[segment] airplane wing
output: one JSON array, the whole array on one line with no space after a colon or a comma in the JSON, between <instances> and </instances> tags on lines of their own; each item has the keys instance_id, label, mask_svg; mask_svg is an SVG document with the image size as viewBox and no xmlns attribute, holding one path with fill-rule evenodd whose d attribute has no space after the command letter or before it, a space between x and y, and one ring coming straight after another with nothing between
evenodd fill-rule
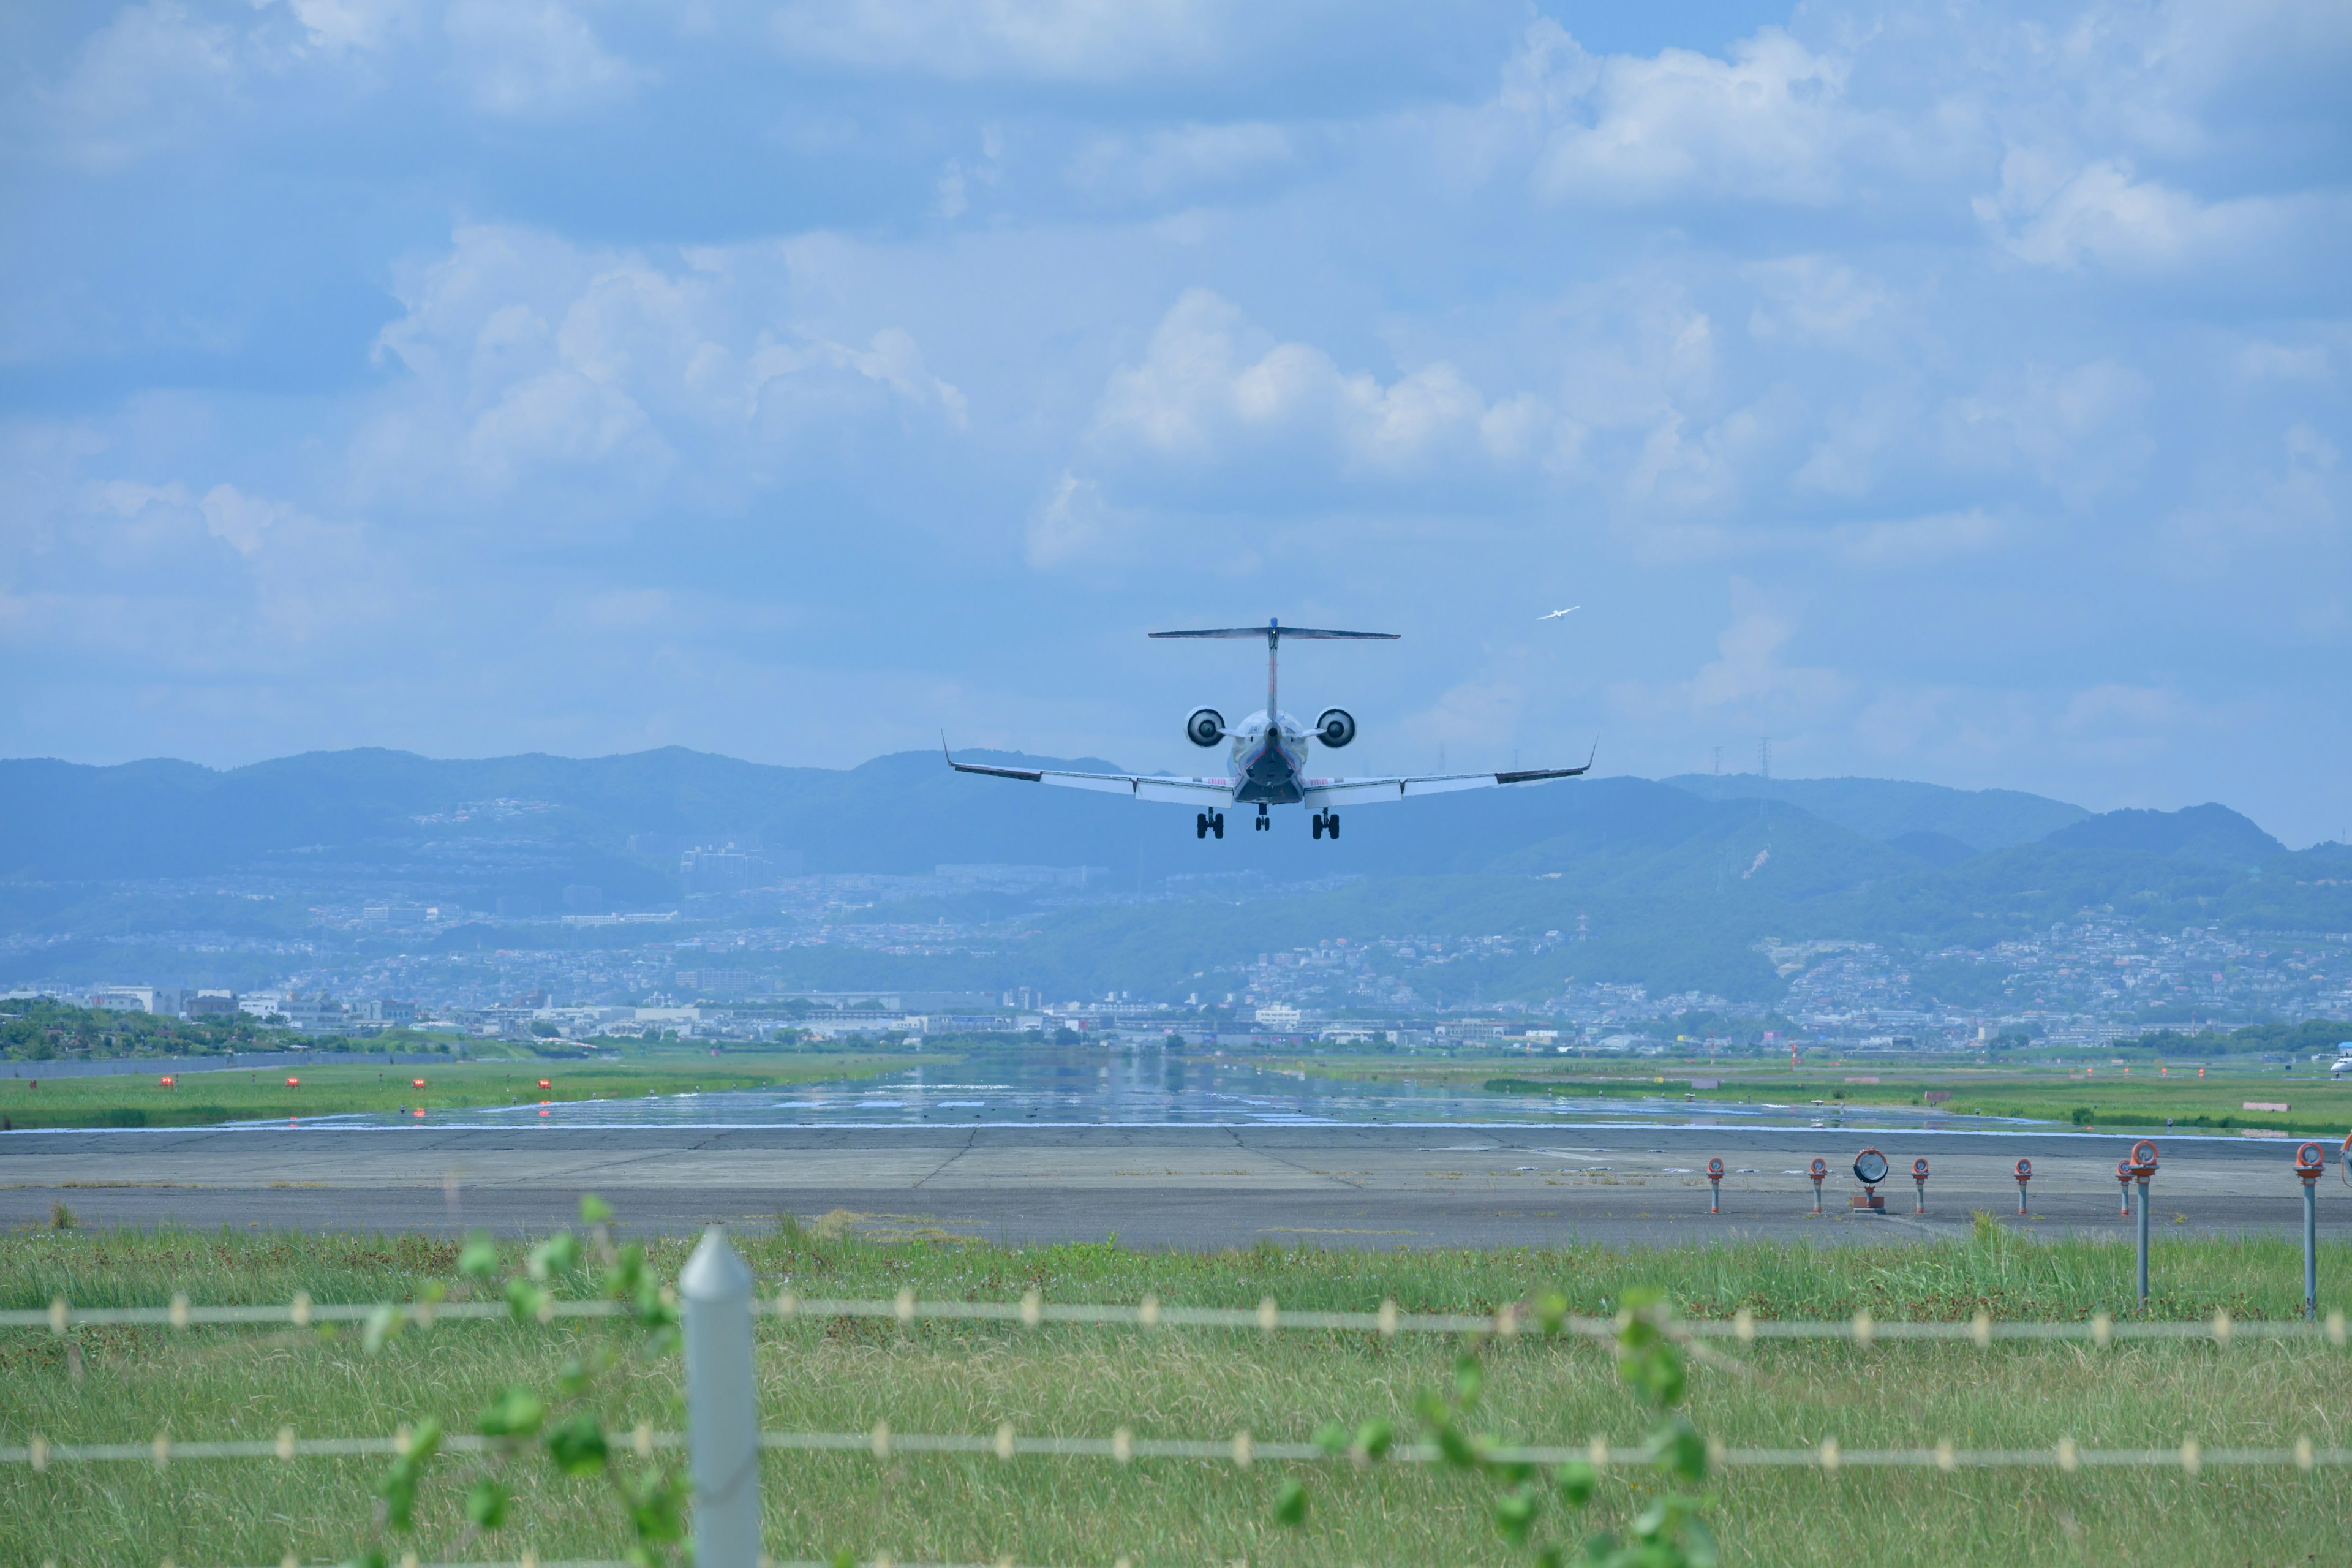
<instances>
[{"instance_id":1,"label":"airplane wing","mask_svg":"<svg viewBox=\"0 0 2352 1568\"><path fill-rule=\"evenodd\" d=\"M1139 800L1189 804L1202 807L1231 805L1234 781L1226 778L1178 777L1087 773L1066 770L1029 770L957 763L948 753L943 742L943 755L954 771L1122 795Z\"/></svg>"},{"instance_id":2,"label":"airplane wing","mask_svg":"<svg viewBox=\"0 0 2352 1568\"><path fill-rule=\"evenodd\" d=\"M1572 768L1524 770L1447 775L1411 775L1379 778L1305 780L1302 784L1303 805L1317 808L1375 803L1422 795L1580 776L1588 773L1593 763L1591 757L1586 764Z\"/></svg>"}]
</instances>

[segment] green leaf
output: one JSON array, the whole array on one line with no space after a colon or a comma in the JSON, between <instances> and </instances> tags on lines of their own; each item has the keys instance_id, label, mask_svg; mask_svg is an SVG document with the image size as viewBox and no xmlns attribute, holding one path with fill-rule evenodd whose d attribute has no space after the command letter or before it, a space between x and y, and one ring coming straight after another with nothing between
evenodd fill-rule
<instances>
[{"instance_id":1,"label":"green leaf","mask_svg":"<svg viewBox=\"0 0 2352 1568\"><path fill-rule=\"evenodd\" d=\"M1450 1423L1436 1429L1435 1437L1443 1458L1449 1463L1463 1468L1475 1468L1480 1457L1469 1440L1457 1426Z\"/></svg>"},{"instance_id":2,"label":"green leaf","mask_svg":"<svg viewBox=\"0 0 2352 1568\"><path fill-rule=\"evenodd\" d=\"M1507 1542L1515 1546L1523 1545L1539 1512L1541 1496L1533 1487L1523 1485L1496 1498L1492 1506L1492 1512L1496 1530Z\"/></svg>"},{"instance_id":3,"label":"green leaf","mask_svg":"<svg viewBox=\"0 0 2352 1568\"><path fill-rule=\"evenodd\" d=\"M1685 1559L1690 1568L1718 1568L1720 1559L1718 1548L1714 1537L1703 1521L1694 1517L1685 1521L1684 1548Z\"/></svg>"},{"instance_id":4,"label":"green leaf","mask_svg":"<svg viewBox=\"0 0 2352 1568\"><path fill-rule=\"evenodd\" d=\"M1589 1502L1596 1488L1597 1477L1591 1466L1587 1461L1572 1460L1560 1465L1556 1476L1556 1486L1564 1502L1571 1507L1581 1508Z\"/></svg>"},{"instance_id":5,"label":"green leaf","mask_svg":"<svg viewBox=\"0 0 2352 1568\"><path fill-rule=\"evenodd\" d=\"M562 1363L557 1373L557 1388L560 1395L567 1399L575 1397L586 1391L592 1381L593 1373L577 1357L570 1357Z\"/></svg>"},{"instance_id":6,"label":"green leaf","mask_svg":"<svg viewBox=\"0 0 2352 1568\"><path fill-rule=\"evenodd\" d=\"M579 1207L580 1219L583 1224L595 1225L608 1223L613 1217L614 1212L608 1205L596 1195L591 1194L581 1196Z\"/></svg>"},{"instance_id":7,"label":"green leaf","mask_svg":"<svg viewBox=\"0 0 2352 1568\"><path fill-rule=\"evenodd\" d=\"M1689 1421L1677 1415L1653 1434L1650 1446L1658 1468L1694 1482L1705 1479L1707 1464L1706 1444Z\"/></svg>"},{"instance_id":8,"label":"green leaf","mask_svg":"<svg viewBox=\"0 0 2352 1568\"><path fill-rule=\"evenodd\" d=\"M551 1299L549 1292L521 1277L508 1280L505 1297L517 1321L534 1321Z\"/></svg>"},{"instance_id":9,"label":"green leaf","mask_svg":"<svg viewBox=\"0 0 2352 1568\"><path fill-rule=\"evenodd\" d=\"M830 1560L830 1568L856 1568L856 1561L855 1555L851 1551L845 1549L835 1553Z\"/></svg>"},{"instance_id":10,"label":"green leaf","mask_svg":"<svg viewBox=\"0 0 2352 1568\"><path fill-rule=\"evenodd\" d=\"M1535 1301L1535 1311L1539 1324L1547 1334L1556 1334L1560 1331L1569 1313L1570 1303L1564 1294L1554 1290L1545 1292Z\"/></svg>"},{"instance_id":11,"label":"green leaf","mask_svg":"<svg viewBox=\"0 0 2352 1568\"><path fill-rule=\"evenodd\" d=\"M605 1438L596 1416L583 1412L551 1429L545 1440L552 1461L565 1474L578 1476L597 1474L605 1468L608 1453Z\"/></svg>"},{"instance_id":12,"label":"green leaf","mask_svg":"<svg viewBox=\"0 0 2352 1568\"><path fill-rule=\"evenodd\" d=\"M379 1549L371 1548L345 1563L341 1568L387 1568L387 1561L384 1553Z\"/></svg>"},{"instance_id":13,"label":"green leaf","mask_svg":"<svg viewBox=\"0 0 2352 1568\"><path fill-rule=\"evenodd\" d=\"M1274 1515L1277 1522L1287 1527L1296 1527L1303 1522L1307 1512L1308 1498L1305 1487L1297 1479L1287 1479L1281 1484L1274 1508Z\"/></svg>"},{"instance_id":14,"label":"green leaf","mask_svg":"<svg viewBox=\"0 0 2352 1568\"><path fill-rule=\"evenodd\" d=\"M415 1427L407 1453L398 1456L376 1488L386 1502L386 1522L398 1532L411 1531L416 1493L426 1467L437 1449L442 1433L438 1422L427 1419Z\"/></svg>"},{"instance_id":15,"label":"green leaf","mask_svg":"<svg viewBox=\"0 0 2352 1568\"><path fill-rule=\"evenodd\" d=\"M1313 1438L1314 1444L1327 1455L1337 1457L1347 1452L1350 1440L1347 1428L1336 1422L1326 1422L1316 1429Z\"/></svg>"},{"instance_id":16,"label":"green leaf","mask_svg":"<svg viewBox=\"0 0 2352 1568\"><path fill-rule=\"evenodd\" d=\"M460 1276L478 1280L488 1280L498 1273L499 1266L496 1241L486 1233L475 1232L468 1237L459 1254L457 1267Z\"/></svg>"},{"instance_id":17,"label":"green leaf","mask_svg":"<svg viewBox=\"0 0 2352 1568\"><path fill-rule=\"evenodd\" d=\"M1464 1353L1455 1362L1455 1388L1458 1398L1465 1406L1475 1405L1480 1397L1485 1384L1485 1373L1482 1362L1475 1353Z\"/></svg>"},{"instance_id":18,"label":"green leaf","mask_svg":"<svg viewBox=\"0 0 2352 1568\"><path fill-rule=\"evenodd\" d=\"M1416 1414L1425 1425L1434 1427L1448 1425L1452 1418L1452 1412L1442 1395L1435 1391L1426 1389L1420 1392L1415 1398Z\"/></svg>"},{"instance_id":19,"label":"green leaf","mask_svg":"<svg viewBox=\"0 0 2352 1568\"><path fill-rule=\"evenodd\" d=\"M484 1476L477 1479L469 1490L465 1504L466 1516L478 1528L485 1531L494 1531L503 1526L511 1500L505 1489L491 1477Z\"/></svg>"},{"instance_id":20,"label":"green leaf","mask_svg":"<svg viewBox=\"0 0 2352 1568\"><path fill-rule=\"evenodd\" d=\"M631 1521L641 1542L669 1542L680 1540L684 1533L682 1490L675 1476L661 1472L647 1472L639 1477L628 1493Z\"/></svg>"},{"instance_id":21,"label":"green leaf","mask_svg":"<svg viewBox=\"0 0 2352 1568\"><path fill-rule=\"evenodd\" d=\"M362 1337L362 1349L368 1353L377 1353L394 1338L397 1336L405 1321L398 1307L384 1303L373 1309L364 1321Z\"/></svg>"},{"instance_id":22,"label":"green leaf","mask_svg":"<svg viewBox=\"0 0 2352 1568\"><path fill-rule=\"evenodd\" d=\"M555 1276L570 1272L578 1268L582 1258L582 1248L576 1238L569 1232L561 1232L545 1240L530 1252L526 1268L532 1279L544 1282Z\"/></svg>"},{"instance_id":23,"label":"green leaf","mask_svg":"<svg viewBox=\"0 0 2352 1568\"><path fill-rule=\"evenodd\" d=\"M1358 1430L1354 1443L1370 1458L1377 1460L1386 1456L1394 1442L1394 1431L1390 1422L1381 1418L1375 1418L1366 1421Z\"/></svg>"},{"instance_id":24,"label":"green leaf","mask_svg":"<svg viewBox=\"0 0 2352 1568\"><path fill-rule=\"evenodd\" d=\"M477 1428L484 1436L529 1438L538 1431L545 1419L546 1409L542 1401L529 1388L520 1385L509 1385L481 1413Z\"/></svg>"}]
</instances>

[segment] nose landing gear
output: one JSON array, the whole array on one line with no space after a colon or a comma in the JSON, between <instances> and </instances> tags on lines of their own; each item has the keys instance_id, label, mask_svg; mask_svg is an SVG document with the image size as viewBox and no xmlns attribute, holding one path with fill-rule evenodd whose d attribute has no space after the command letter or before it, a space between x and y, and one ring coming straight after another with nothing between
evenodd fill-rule
<instances>
[{"instance_id":1,"label":"nose landing gear","mask_svg":"<svg viewBox=\"0 0 2352 1568\"><path fill-rule=\"evenodd\" d=\"M1254 825L1254 831L1268 831L1271 827L1268 807L1265 803L1260 803Z\"/></svg>"},{"instance_id":2,"label":"nose landing gear","mask_svg":"<svg viewBox=\"0 0 2352 1568\"><path fill-rule=\"evenodd\" d=\"M1223 815L1219 811L1196 814L1196 838L1205 838L1213 835L1222 840L1224 827Z\"/></svg>"},{"instance_id":3,"label":"nose landing gear","mask_svg":"<svg viewBox=\"0 0 2352 1568\"><path fill-rule=\"evenodd\" d=\"M1311 837L1319 839L1327 835L1336 840L1339 834L1339 819L1336 811L1318 811L1311 820Z\"/></svg>"}]
</instances>

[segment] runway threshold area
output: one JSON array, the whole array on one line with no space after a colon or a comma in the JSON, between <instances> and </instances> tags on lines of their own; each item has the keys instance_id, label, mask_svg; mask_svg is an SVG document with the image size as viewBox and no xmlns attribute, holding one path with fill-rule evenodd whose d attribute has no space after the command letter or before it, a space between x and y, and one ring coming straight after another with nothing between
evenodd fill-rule
<instances>
[{"instance_id":1,"label":"runway threshold area","mask_svg":"<svg viewBox=\"0 0 2352 1568\"><path fill-rule=\"evenodd\" d=\"M1847 1243L1926 1240L1965 1233L1977 1209L2040 1233L2126 1234L2113 1167L2132 1140L2107 1135L1688 1127L1362 1125L1319 1126L393 1129L220 1129L21 1133L0 1139L0 1224L42 1226L60 1201L85 1225L182 1225L206 1228L529 1233L570 1223L582 1192L599 1193L632 1229L683 1233L714 1221L763 1227L783 1216L875 1237L928 1236L1024 1244L1105 1239L1141 1247L1223 1248L1272 1242L1337 1247L1675 1244L1714 1237ZM2291 1170L2291 1142L2162 1137L2151 1214L2165 1235L2300 1231L2301 1189ZM1865 1142L1881 1148L1893 1165L1883 1214L1855 1210L1852 1160ZM2323 1232L2346 1234L2352 1200L2331 1170L2322 1198ZM2018 1217L2018 1156L2032 1161L2027 1218ZM1719 1214L1709 1214L1708 1159L1724 1160ZM1808 1163L1818 1155L1830 1166L1817 1216ZM1929 1160L1924 1214L1909 1171L1918 1157Z\"/></svg>"}]
</instances>

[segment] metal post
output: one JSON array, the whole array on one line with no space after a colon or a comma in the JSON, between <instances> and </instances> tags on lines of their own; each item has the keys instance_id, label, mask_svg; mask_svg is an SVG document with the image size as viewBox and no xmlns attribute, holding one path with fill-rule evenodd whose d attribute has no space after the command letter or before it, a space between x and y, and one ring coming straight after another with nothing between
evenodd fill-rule
<instances>
[{"instance_id":1,"label":"metal post","mask_svg":"<svg viewBox=\"0 0 2352 1568\"><path fill-rule=\"evenodd\" d=\"M1711 1185L1710 1215L1719 1214L1720 1183L1725 1173L1723 1162L1718 1156L1709 1159L1706 1174Z\"/></svg>"},{"instance_id":2,"label":"metal post","mask_svg":"<svg viewBox=\"0 0 2352 1568\"><path fill-rule=\"evenodd\" d=\"M2295 1171L2304 1186L2304 1247L2306 1318L2316 1321L2316 1184L2325 1169L2325 1150L2319 1143L2305 1142L2296 1150Z\"/></svg>"},{"instance_id":3,"label":"metal post","mask_svg":"<svg viewBox=\"0 0 2352 1568\"><path fill-rule=\"evenodd\" d=\"M753 1276L727 1240L722 1226L710 1226L679 1277L686 1357L687 1417L695 1560L698 1568L755 1568L761 1558L760 1459L751 1311Z\"/></svg>"},{"instance_id":4,"label":"metal post","mask_svg":"<svg viewBox=\"0 0 2352 1568\"><path fill-rule=\"evenodd\" d=\"M2304 1184L2304 1244L2305 1284L2307 1319L2316 1321L2316 1248L2315 1182L2307 1180Z\"/></svg>"},{"instance_id":5,"label":"metal post","mask_svg":"<svg viewBox=\"0 0 2352 1568\"><path fill-rule=\"evenodd\" d=\"M2013 1173L2019 1187L2020 1197L2018 1213L2021 1217L2028 1215L2027 1200L2027 1186L2032 1175L2031 1159L2021 1157L2015 1163Z\"/></svg>"},{"instance_id":6,"label":"metal post","mask_svg":"<svg viewBox=\"0 0 2352 1568\"><path fill-rule=\"evenodd\" d=\"M2149 1293L2148 1265L2149 1234L2149 1179L2143 1174L2137 1180L2137 1290L2140 1302L2145 1308Z\"/></svg>"}]
</instances>

